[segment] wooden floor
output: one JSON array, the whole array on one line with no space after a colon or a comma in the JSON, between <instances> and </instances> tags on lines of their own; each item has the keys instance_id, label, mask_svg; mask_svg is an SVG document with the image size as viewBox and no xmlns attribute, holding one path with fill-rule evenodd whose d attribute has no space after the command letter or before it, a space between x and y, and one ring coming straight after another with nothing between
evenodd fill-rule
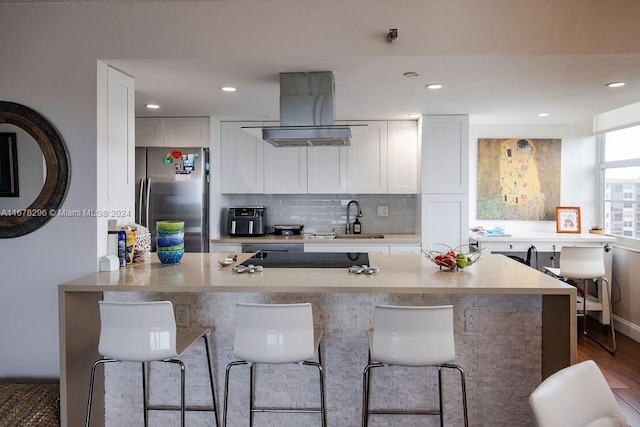
<instances>
[{"instance_id":1,"label":"wooden floor","mask_svg":"<svg viewBox=\"0 0 640 427\"><path fill-rule=\"evenodd\" d=\"M578 318L579 329L578 333L577 362L591 359L596 362L606 378L619 403L622 410L631 426L640 426L640 343L635 341L620 333L616 333L617 349L615 355L611 354L582 332L582 318ZM594 321L588 323L588 330L590 334L597 337L610 346L611 340L610 334L605 334L601 325Z\"/></svg>"}]
</instances>

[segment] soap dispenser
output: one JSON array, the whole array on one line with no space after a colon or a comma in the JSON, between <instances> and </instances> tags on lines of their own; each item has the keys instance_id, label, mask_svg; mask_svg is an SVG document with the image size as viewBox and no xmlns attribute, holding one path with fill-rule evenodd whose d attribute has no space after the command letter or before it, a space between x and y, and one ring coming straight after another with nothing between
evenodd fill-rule
<instances>
[{"instance_id":1,"label":"soap dispenser","mask_svg":"<svg viewBox=\"0 0 640 427\"><path fill-rule=\"evenodd\" d=\"M357 216L354 222L352 230L353 230L353 234L361 234L361 224Z\"/></svg>"}]
</instances>

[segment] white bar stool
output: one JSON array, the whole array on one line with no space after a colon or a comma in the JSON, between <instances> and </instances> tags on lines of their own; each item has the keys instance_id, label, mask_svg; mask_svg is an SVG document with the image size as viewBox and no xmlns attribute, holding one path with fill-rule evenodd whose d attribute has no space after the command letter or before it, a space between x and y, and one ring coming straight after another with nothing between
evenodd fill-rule
<instances>
[{"instance_id":1,"label":"white bar stool","mask_svg":"<svg viewBox=\"0 0 640 427\"><path fill-rule=\"evenodd\" d=\"M444 425L442 394L442 368L457 369L460 373L464 420L464 425L468 427L468 418L464 370L460 366L450 363L455 357L453 318L453 306L402 306L376 305L374 313L374 327L369 333L369 362L363 372L363 391L362 426L367 427L370 414L395 414L440 415L440 426ZM371 369L386 366L422 367L434 367L438 369L439 410L420 410L410 411L387 409L373 410L369 408L370 381Z\"/></svg>"},{"instance_id":2,"label":"white bar stool","mask_svg":"<svg viewBox=\"0 0 640 427\"><path fill-rule=\"evenodd\" d=\"M185 411L213 411L216 424L219 427L208 338L210 329L181 332L177 331L172 303L168 301L148 302L109 302L99 301L101 326L98 351L103 357L95 362L92 367L86 418L86 426L90 426L92 400L96 367L101 364L126 361L142 362L142 373L144 425L148 426L148 410L181 411L181 426L185 426ZM203 338L206 352L209 378L213 403L211 407L185 407L185 365L178 358L200 338ZM148 404L145 362L160 361L180 365L181 399L180 406L153 406Z\"/></svg>"},{"instance_id":3,"label":"white bar stool","mask_svg":"<svg viewBox=\"0 0 640 427\"><path fill-rule=\"evenodd\" d=\"M229 363L226 369L223 414L223 426L227 425L227 417L229 382L231 367L239 365L250 365L250 426L253 426L254 412L303 413L321 413L321 426L326 426L324 378L321 356L320 344L322 329L314 329L311 303L293 304L254 304L236 303L235 321L234 356L240 360ZM254 400L255 364L286 364L297 363L317 367L319 372L320 408L273 408L255 407ZM317 356L318 362L310 361Z\"/></svg>"},{"instance_id":4,"label":"white bar stool","mask_svg":"<svg viewBox=\"0 0 640 427\"><path fill-rule=\"evenodd\" d=\"M605 276L605 247L599 246L563 246L560 255L559 268L545 267L546 271L554 276L572 281L579 280L583 282L583 296L578 296L578 304L583 306L581 310L577 307L578 312L583 318L583 333L611 353L615 355L616 347L615 330L614 326L611 297L611 287ZM609 313L612 342L613 346L609 347L589 333L587 329L587 316L589 311L596 311L603 312L603 304L607 304ZM605 284L599 290L598 301L590 299L588 284L592 282Z\"/></svg>"},{"instance_id":5,"label":"white bar stool","mask_svg":"<svg viewBox=\"0 0 640 427\"><path fill-rule=\"evenodd\" d=\"M539 427L582 427L586 426L615 427L628 427L629 425L620 408L612 391L602 373L594 361L588 360L583 362L569 366L555 373L543 381L532 393L529 398L529 402Z\"/></svg>"}]
</instances>

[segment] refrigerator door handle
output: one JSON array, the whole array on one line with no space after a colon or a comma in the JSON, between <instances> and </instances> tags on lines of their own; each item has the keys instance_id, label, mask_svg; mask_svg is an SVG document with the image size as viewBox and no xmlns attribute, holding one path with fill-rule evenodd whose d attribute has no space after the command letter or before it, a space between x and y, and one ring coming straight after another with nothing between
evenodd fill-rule
<instances>
[{"instance_id":1,"label":"refrigerator door handle","mask_svg":"<svg viewBox=\"0 0 640 427\"><path fill-rule=\"evenodd\" d=\"M140 184L138 198L138 210L136 214L136 219L142 226L142 214L143 206L144 184L145 180L146 179L142 178L140 180Z\"/></svg>"},{"instance_id":2,"label":"refrigerator door handle","mask_svg":"<svg viewBox=\"0 0 640 427\"><path fill-rule=\"evenodd\" d=\"M145 224L144 224L148 229L149 227L149 218L150 206L149 208L150 195L151 179L149 178L147 179L146 194L146 200L145 205L146 209L145 220Z\"/></svg>"}]
</instances>

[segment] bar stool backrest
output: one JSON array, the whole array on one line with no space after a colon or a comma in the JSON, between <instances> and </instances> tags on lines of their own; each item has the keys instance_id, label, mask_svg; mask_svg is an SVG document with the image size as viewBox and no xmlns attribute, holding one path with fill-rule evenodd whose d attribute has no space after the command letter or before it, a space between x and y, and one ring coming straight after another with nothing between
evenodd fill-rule
<instances>
[{"instance_id":1,"label":"bar stool backrest","mask_svg":"<svg viewBox=\"0 0 640 427\"><path fill-rule=\"evenodd\" d=\"M374 324L372 336L373 341L371 359L375 361L391 365L410 366L428 366L451 362L455 359L455 352L453 318L453 306L399 306L377 305L374 312Z\"/></svg>"},{"instance_id":2,"label":"bar stool backrest","mask_svg":"<svg viewBox=\"0 0 640 427\"><path fill-rule=\"evenodd\" d=\"M127 361L135 361L140 362L165 359L177 356L176 345L176 327L172 302L168 301L146 302L111 302L99 301L101 326L98 350L103 357Z\"/></svg>"},{"instance_id":3,"label":"bar stool backrest","mask_svg":"<svg viewBox=\"0 0 640 427\"><path fill-rule=\"evenodd\" d=\"M605 277L604 248L600 246L563 246L561 250L559 266L561 277L573 279L589 279Z\"/></svg>"},{"instance_id":4,"label":"bar stool backrest","mask_svg":"<svg viewBox=\"0 0 640 427\"><path fill-rule=\"evenodd\" d=\"M234 344L234 356L242 360L258 363L270 363L275 364L301 362L315 357L314 334L312 308L310 303L290 304L258 304L236 303L235 333Z\"/></svg>"},{"instance_id":5,"label":"bar stool backrest","mask_svg":"<svg viewBox=\"0 0 640 427\"><path fill-rule=\"evenodd\" d=\"M529 398L530 405L533 411L538 426L545 427L565 426L570 427L597 426L602 427L629 426L604 376L594 361L588 360L567 367L553 374L543 381L532 393Z\"/></svg>"}]
</instances>

